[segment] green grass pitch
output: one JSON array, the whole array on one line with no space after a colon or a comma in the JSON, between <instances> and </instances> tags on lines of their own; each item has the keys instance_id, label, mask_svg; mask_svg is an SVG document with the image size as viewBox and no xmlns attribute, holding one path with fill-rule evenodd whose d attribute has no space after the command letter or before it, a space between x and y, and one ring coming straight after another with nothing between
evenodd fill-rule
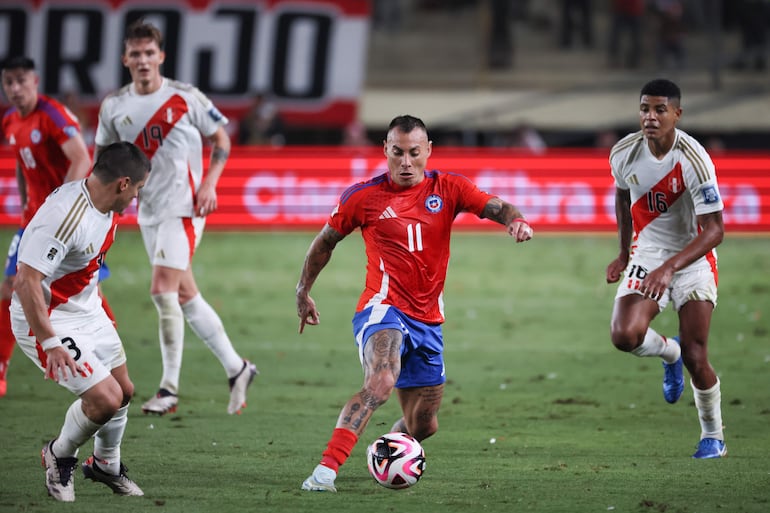
<instances>
[{"instance_id":1,"label":"green grass pitch","mask_svg":"<svg viewBox=\"0 0 770 513\"><path fill-rule=\"evenodd\" d=\"M9 393L0 402L0 512L287 512L619 512L768 512L770 503L770 238L728 235L720 249L720 300L711 326L710 355L722 382L722 405L729 456L723 460L695 461L691 457L700 432L689 386L678 404L665 404L661 392L662 370L658 359L641 359L616 351L609 342L608 325L615 287L604 282L604 268L616 254L616 241L610 235L539 235L529 243L516 245L502 230L482 234L456 233L445 293L447 322L444 326L448 382L437 435L425 441L427 472L414 488L398 492L379 487L368 475L364 456L367 443L388 430L399 413L395 397L379 410L337 479L338 494L300 492L300 484L317 462L342 405L360 385L362 378L349 323L363 280L364 250L357 233L342 242L312 291L323 322L298 336L294 289L304 254L315 233L207 233L195 258L195 272L204 295L219 312L238 350L261 368L242 416L227 416L227 382L219 363L191 332L187 333L178 413L161 418L141 415L140 404L155 392L160 375L156 314L149 297L149 268L138 232L122 229L108 259L113 275L103 286L116 313L136 390L123 447L124 462L147 496L140 498L113 496L107 488L75 476L77 502L63 505L46 496L38 452L45 441L55 436L72 397L40 374L17 348L9 373ZM654 322L663 334L675 334L677 320L670 310ZM0 246L7 247L12 231L0 231ZM81 460L90 454L90 442L80 453Z\"/></svg>"}]
</instances>

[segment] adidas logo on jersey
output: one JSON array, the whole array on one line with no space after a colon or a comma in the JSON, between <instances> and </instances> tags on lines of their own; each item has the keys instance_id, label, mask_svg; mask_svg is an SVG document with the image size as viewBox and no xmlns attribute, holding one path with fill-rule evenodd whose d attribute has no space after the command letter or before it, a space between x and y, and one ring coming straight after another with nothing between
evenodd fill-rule
<instances>
[{"instance_id":1,"label":"adidas logo on jersey","mask_svg":"<svg viewBox=\"0 0 770 513\"><path fill-rule=\"evenodd\" d=\"M130 117L131 116L125 116L121 121L121 125L126 126L128 125L132 125L132 121Z\"/></svg>"},{"instance_id":2,"label":"adidas logo on jersey","mask_svg":"<svg viewBox=\"0 0 770 513\"><path fill-rule=\"evenodd\" d=\"M379 217L379 219L385 219L396 218L398 217L394 210L389 206L382 212L382 213Z\"/></svg>"},{"instance_id":3,"label":"adidas logo on jersey","mask_svg":"<svg viewBox=\"0 0 770 513\"><path fill-rule=\"evenodd\" d=\"M85 249L83 253L86 255L88 255L96 252L92 243L89 243L89 246Z\"/></svg>"},{"instance_id":4,"label":"adidas logo on jersey","mask_svg":"<svg viewBox=\"0 0 770 513\"><path fill-rule=\"evenodd\" d=\"M15 138L13 134L11 134L9 140L9 144L11 145L15 145L16 143L16 142Z\"/></svg>"}]
</instances>

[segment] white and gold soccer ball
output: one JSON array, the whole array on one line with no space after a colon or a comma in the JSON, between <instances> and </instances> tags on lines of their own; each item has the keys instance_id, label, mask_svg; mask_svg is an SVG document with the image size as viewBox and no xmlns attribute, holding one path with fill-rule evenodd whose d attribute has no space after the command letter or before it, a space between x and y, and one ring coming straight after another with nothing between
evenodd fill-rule
<instances>
[{"instance_id":1,"label":"white and gold soccer ball","mask_svg":"<svg viewBox=\"0 0 770 513\"><path fill-rule=\"evenodd\" d=\"M367 460L368 470L377 483L387 488L394 489L403 489L412 486L418 482L424 471L426 462L424 450L419 442L408 434L399 432L392 432L383 435L373 441L367 450Z\"/></svg>"}]
</instances>

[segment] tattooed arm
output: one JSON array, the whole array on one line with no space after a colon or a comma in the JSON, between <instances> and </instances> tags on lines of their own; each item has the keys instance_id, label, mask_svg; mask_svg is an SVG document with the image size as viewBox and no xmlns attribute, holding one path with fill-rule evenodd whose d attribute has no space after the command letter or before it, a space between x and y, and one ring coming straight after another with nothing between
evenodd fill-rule
<instances>
[{"instance_id":1,"label":"tattooed arm","mask_svg":"<svg viewBox=\"0 0 770 513\"><path fill-rule=\"evenodd\" d=\"M487 203L480 217L492 220L506 226L508 233L519 242L530 240L533 235L533 231L528 222L524 219L523 215L515 206L496 197L492 197Z\"/></svg>"},{"instance_id":2,"label":"tattooed arm","mask_svg":"<svg viewBox=\"0 0 770 513\"><path fill-rule=\"evenodd\" d=\"M314 239L307 252L299 280L296 289L297 312L300 319L299 333L302 333L306 324L315 325L319 324L320 318L313 299L308 294L321 271L331 259L332 253L338 242L345 237L327 224Z\"/></svg>"},{"instance_id":3,"label":"tattooed arm","mask_svg":"<svg viewBox=\"0 0 770 513\"><path fill-rule=\"evenodd\" d=\"M231 149L231 141L224 128L220 126L218 130L209 138L213 147L211 153L208 171L205 174L196 196L196 215L203 216L211 213L217 209L217 198L216 187L219 179L224 170L225 165Z\"/></svg>"}]
</instances>

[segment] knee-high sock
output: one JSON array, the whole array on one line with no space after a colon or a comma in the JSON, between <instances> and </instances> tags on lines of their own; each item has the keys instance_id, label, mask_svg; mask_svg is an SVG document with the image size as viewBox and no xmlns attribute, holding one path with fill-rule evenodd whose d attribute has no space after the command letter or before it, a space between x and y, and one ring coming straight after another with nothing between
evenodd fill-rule
<instances>
[{"instance_id":1,"label":"knee-high sock","mask_svg":"<svg viewBox=\"0 0 770 513\"><path fill-rule=\"evenodd\" d=\"M181 306L184 316L192 330L207 346L219 360L226 371L228 377L232 377L238 374L243 367L243 360L234 349L220 318L213 308L205 301L201 294L199 294Z\"/></svg>"},{"instance_id":2,"label":"knee-high sock","mask_svg":"<svg viewBox=\"0 0 770 513\"><path fill-rule=\"evenodd\" d=\"M94 448L94 456L98 459L99 467L104 471L114 475L118 475L120 471L120 448L122 440L126 427L128 419L128 405L120 408L111 419L98 430L95 435Z\"/></svg>"},{"instance_id":3,"label":"knee-high sock","mask_svg":"<svg viewBox=\"0 0 770 513\"><path fill-rule=\"evenodd\" d=\"M699 420L701 428L701 439L706 438L711 438L724 440L723 428L721 410L721 397L720 382L718 378L716 384L707 390L700 390L695 387L691 380L691 386L693 390L695 404L698 411Z\"/></svg>"},{"instance_id":4,"label":"knee-high sock","mask_svg":"<svg viewBox=\"0 0 770 513\"><path fill-rule=\"evenodd\" d=\"M159 316L159 333L163 370L163 375L159 386L174 394L178 394L180 372L181 368L184 340L184 317L178 301L178 293L171 292L152 295L152 299L157 309Z\"/></svg>"},{"instance_id":5,"label":"knee-high sock","mask_svg":"<svg viewBox=\"0 0 770 513\"><path fill-rule=\"evenodd\" d=\"M53 452L56 457L65 457L76 456L79 448L101 428L101 425L94 422L87 417L83 411L81 399L77 399L69 408L65 416L65 420L58 437L53 444Z\"/></svg>"},{"instance_id":6,"label":"knee-high sock","mask_svg":"<svg viewBox=\"0 0 770 513\"><path fill-rule=\"evenodd\" d=\"M320 464L329 468L337 472L340 466L344 463L351 453L353 448L358 440L357 435L352 431L342 428L335 428L325 450L322 454L322 458Z\"/></svg>"},{"instance_id":7,"label":"knee-high sock","mask_svg":"<svg viewBox=\"0 0 770 513\"><path fill-rule=\"evenodd\" d=\"M10 308L11 299L3 299L0 303L0 365L5 365L9 362L16 343L15 337L12 332L9 307ZM3 373L2 377L4 377L5 368L2 369Z\"/></svg>"},{"instance_id":8,"label":"knee-high sock","mask_svg":"<svg viewBox=\"0 0 770 513\"><path fill-rule=\"evenodd\" d=\"M649 327L642 344L631 352L633 354L640 357L659 356L668 363L672 363L676 362L681 354L681 350L678 344L665 338Z\"/></svg>"}]
</instances>

